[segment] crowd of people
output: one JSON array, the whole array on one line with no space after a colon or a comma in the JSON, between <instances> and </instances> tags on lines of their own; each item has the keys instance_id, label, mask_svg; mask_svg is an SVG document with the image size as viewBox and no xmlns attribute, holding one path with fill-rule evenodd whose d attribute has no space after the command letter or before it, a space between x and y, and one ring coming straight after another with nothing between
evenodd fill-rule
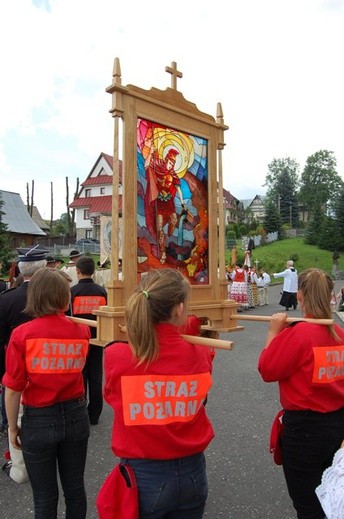
<instances>
[{"instance_id":1,"label":"crowd of people","mask_svg":"<svg viewBox=\"0 0 344 519\"><path fill-rule=\"evenodd\" d=\"M256 266L249 266L238 261L235 265L227 268L227 278L229 282L228 289L228 298L235 301L239 305L237 309L238 312L253 309L258 306L264 306L269 304L268 289L271 279L268 273L262 268L257 272Z\"/></svg>"},{"instance_id":2,"label":"crowd of people","mask_svg":"<svg viewBox=\"0 0 344 519\"><path fill-rule=\"evenodd\" d=\"M18 250L18 270L23 279L19 287L7 289L0 294L0 362L3 392L2 413L7 425L11 460L7 465L8 475L18 483L29 479L32 488L36 519L56 517L59 491L58 473L64 494L67 517L85 519L87 503L84 480L90 425L98 425L104 399L114 410L112 449L120 464L133 470L138 488L138 510L140 519L201 518L204 512L208 490L205 458L204 453L215 434L206 410L207 395L212 385L212 369L215 353L211 347L191 345L182 336L201 334L201 320L189 314L190 284L177 269L153 270L143 276L126 303L125 314L128 342L114 342L103 349L92 343L95 329L72 320L68 316L95 319L94 310L108 303L106 289L94 282L95 266L93 259L74 251L70 263L61 268L48 263L45 251L35 248ZM256 367L264 381L279 383L282 424L278 445L288 490L299 519L344 517L343 499L333 497L340 487L339 478L329 476L332 470L338 477L342 469L344 429L344 330L337 325L300 321L289 325L286 320L288 312L280 312L272 316L265 344ZM305 318L330 319L333 282L329 275L318 269L309 269L299 275L290 259L284 271L271 275L284 280L280 303L286 310L299 306ZM237 263L229 270L229 297L239 303L242 309L269 304L268 288L272 278L264 270ZM99 517L105 517L99 502Z\"/></svg>"}]
</instances>

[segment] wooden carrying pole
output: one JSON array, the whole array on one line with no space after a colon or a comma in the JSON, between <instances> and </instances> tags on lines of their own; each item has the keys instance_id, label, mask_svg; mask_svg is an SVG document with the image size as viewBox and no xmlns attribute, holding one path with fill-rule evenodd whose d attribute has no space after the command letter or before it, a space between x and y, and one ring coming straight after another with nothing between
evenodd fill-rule
<instances>
[{"instance_id":1,"label":"wooden carrying pole","mask_svg":"<svg viewBox=\"0 0 344 519\"><path fill-rule=\"evenodd\" d=\"M205 337L199 336L194 336L181 334L181 337L186 341L192 344L211 347L218 349L232 350L234 345L232 341L223 340ZM71 316L68 316L68 318L77 323L87 325L91 327L97 327L97 321ZM123 325L120 330L125 333L125 328Z\"/></svg>"},{"instance_id":2,"label":"wooden carrying pole","mask_svg":"<svg viewBox=\"0 0 344 519\"><path fill-rule=\"evenodd\" d=\"M289 317L286 319L286 323L300 322L304 322L316 324L327 325L331 325L334 323L333 319L316 319L312 318L294 317ZM233 314L229 315L231 320L236 320L259 321L264 322L269 321L273 318L270 316L248 315Z\"/></svg>"}]
</instances>

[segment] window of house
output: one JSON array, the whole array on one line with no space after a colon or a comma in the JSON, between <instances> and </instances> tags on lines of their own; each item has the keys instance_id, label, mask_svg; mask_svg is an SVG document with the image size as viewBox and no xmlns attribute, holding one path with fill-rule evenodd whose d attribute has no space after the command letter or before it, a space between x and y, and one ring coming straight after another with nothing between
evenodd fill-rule
<instances>
[{"instance_id":1,"label":"window of house","mask_svg":"<svg viewBox=\"0 0 344 519\"><path fill-rule=\"evenodd\" d=\"M101 187L100 190L100 194L103 195L105 194L105 187Z\"/></svg>"},{"instance_id":2,"label":"window of house","mask_svg":"<svg viewBox=\"0 0 344 519\"><path fill-rule=\"evenodd\" d=\"M86 209L84 211L84 220L88 220L89 218L89 211L90 210Z\"/></svg>"},{"instance_id":3,"label":"window of house","mask_svg":"<svg viewBox=\"0 0 344 519\"><path fill-rule=\"evenodd\" d=\"M91 189L85 189L85 197L91 197Z\"/></svg>"},{"instance_id":4,"label":"window of house","mask_svg":"<svg viewBox=\"0 0 344 519\"><path fill-rule=\"evenodd\" d=\"M91 230L86 230L86 232L85 237L88 238L92 238L92 230L90 229Z\"/></svg>"}]
</instances>

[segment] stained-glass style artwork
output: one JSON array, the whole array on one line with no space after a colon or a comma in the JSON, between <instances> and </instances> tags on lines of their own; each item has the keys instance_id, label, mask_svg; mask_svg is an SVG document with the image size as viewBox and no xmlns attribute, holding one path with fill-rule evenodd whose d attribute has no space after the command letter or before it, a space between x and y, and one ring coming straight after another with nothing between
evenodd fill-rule
<instances>
[{"instance_id":1,"label":"stained-glass style artwork","mask_svg":"<svg viewBox=\"0 0 344 519\"><path fill-rule=\"evenodd\" d=\"M147 120L137 119L137 226L138 248L138 272L144 272L153 268L174 267L182 271L189 279L192 284L208 283L208 162L208 144L206 139L179 131Z\"/></svg>"}]
</instances>

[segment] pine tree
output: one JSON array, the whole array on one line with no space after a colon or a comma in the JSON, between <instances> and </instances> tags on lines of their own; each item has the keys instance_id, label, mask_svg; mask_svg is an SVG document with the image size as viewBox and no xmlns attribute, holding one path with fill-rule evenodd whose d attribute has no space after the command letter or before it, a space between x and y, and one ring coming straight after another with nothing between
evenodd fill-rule
<instances>
[{"instance_id":1,"label":"pine tree","mask_svg":"<svg viewBox=\"0 0 344 519\"><path fill-rule=\"evenodd\" d=\"M341 238L341 244L339 248L337 249L342 250L344 250L344 189L343 189L337 201L335 213L338 226L338 228Z\"/></svg>"},{"instance_id":2,"label":"pine tree","mask_svg":"<svg viewBox=\"0 0 344 519\"><path fill-rule=\"evenodd\" d=\"M307 227L307 232L305 238L305 243L312 245L318 245L319 237L322 231L322 228L325 220L325 216L322 209L320 205L316 205L311 215L311 217Z\"/></svg>"},{"instance_id":3,"label":"pine tree","mask_svg":"<svg viewBox=\"0 0 344 519\"><path fill-rule=\"evenodd\" d=\"M317 243L318 247L322 249L333 250L341 250L343 247L343 243L337 221L333 218L325 216L325 217L320 230Z\"/></svg>"},{"instance_id":4,"label":"pine tree","mask_svg":"<svg viewBox=\"0 0 344 519\"><path fill-rule=\"evenodd\" d=\"M277 208L273 201L269 198L264 205L265 206L264 227L267 233L274 232L278 232L280 238L282 233L282 227L281 218Z\"/></svg>"}]
</instances>

